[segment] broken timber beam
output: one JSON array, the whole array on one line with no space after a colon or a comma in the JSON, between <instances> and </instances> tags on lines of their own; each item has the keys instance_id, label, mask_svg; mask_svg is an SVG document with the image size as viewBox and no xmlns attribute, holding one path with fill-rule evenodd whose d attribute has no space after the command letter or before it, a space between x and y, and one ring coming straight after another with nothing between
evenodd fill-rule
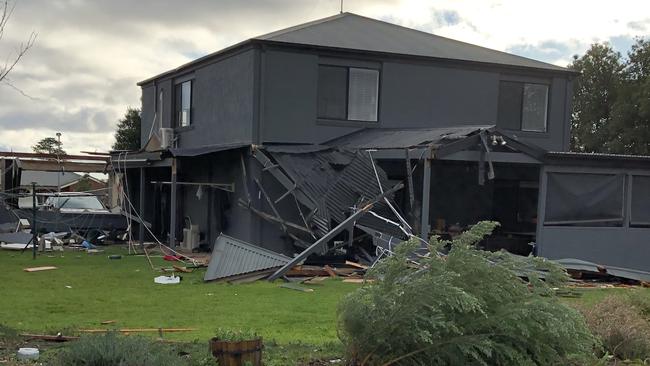
<instances>
[{"instance_id":1,"label":"broken timber beam","mask_svg":"<svg viewBox=\"0 0 650 366\"><path fill-rule=\"evenodd\" d=\"M402 182L390 189L384 192L368 202L360 209L355 212L329 232L319 239L293 259L270 276L268 280L272 281L282 276L297 264L304 260L322 245L326 243L342 231L359 218L367 213L378 201L382 200L389 195L404 187Z\"/></svg>"},{"instance_id":2,"label":"broken timber beam","mask_svg":"<svg viewBox=\"0 0 650 366\"><path fill-rule=\"evenodd\" d=\"M278 217L273 216L265 212L259 210L251 206L241 199L239 199L238 202L241 207L248 209L257 215L266 220L275 223L288 226L289 227L310 234L314 233L309 229L300 225L284 220Z\"/></svg>"},{"instance_id":3,"label":"broken timber beam","mask_svg":"<svg viewBox=\"0 0 650 366\"><path fill-rule=\"evenodd\" d=\"M283 185L287 190L291 190L294 195L300 202L311 210L316 209L316 204L308 197L300 191L293 188L296 184L288 176L278 169L270 169L266 170L275 177L281 185ZM266 168L275 165L261 150L255 149L253 152L253 157L259 161L265 169Z\"/></svg>"}]
</instances>

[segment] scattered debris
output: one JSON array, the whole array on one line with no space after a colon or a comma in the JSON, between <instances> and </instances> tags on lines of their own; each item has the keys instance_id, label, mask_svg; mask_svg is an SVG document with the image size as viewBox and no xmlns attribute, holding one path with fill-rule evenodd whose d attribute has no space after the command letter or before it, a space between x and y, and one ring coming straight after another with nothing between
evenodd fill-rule
<instances>
[{"instance_id":1,"label":"scattered debris","mask_svg":"<svg viewBox=\"0 0 650 366\"><path fill-rule=\"evenodd\" d=\"M345 279L341 282L348 283L354 283L356 284L371 283L375 281L371 279L355 278L348 278L346 279Z\"/></svg>"},{"instance_id":2,"label":"scattered debris","mask_svg":"<svg viewBox=\"0 0 650 366\"><path fill-rule=\"evenodd\" d=\"M288 282L280 285L281 288L285 288L298 291L305 292L314 292L314 290L310 288L302 286L298 284L290 282Z\"/></svg>"},{"instance_id":3,"label":"scattered debris","mask_svg":"<svg viewBox=\"0 0 650 366\"><path fill-rule=\"evenodd\" d=\"M399 190L405 186L401 183L399 183L392 188L380 194L373 199L367 202L359 209L344 220L338 225L323 236L317 240L297 256L269 277L269 280L274 280L282 276L293 267L304 260L309 256L319 250L325 244L337 235L337 234L353 225L356 220L361 218L365 214L372 209L375 204Z\"/></svg>"},{"instance_id":4,"label":"scattered debris","mask_svg":"<svg viewBox=\"0 0 650 366\"><path fill-rule=\"evenodd\" d=\"M115 260L122 259L122 256L120 255L110 255L109 254L108 259Z\"/></svg>"},{"instance_id":5,"label":"scattered debris","mask_svg":"<svg viewBox=\"0 0 650 366\"><path fill-rule=\"evenodd\" d=\"M17 358L20 360L38 360L39 356L39 350L36 348L20 348L17 353Z\"/></svg>"},{"instance_id":6,"label":"scattered debris","mask_svg":"<svg viewBox=\"0 0 650 366\"><path fill-rule=\"evenodd\" d=\"M193 271L193 269L188 269L188 268L183 266L173 265L174 270L178 271L179 272L188 273L192 273Z\"/></svg>"},{"instance_id":7,"label":"scattered debris","mask_svg":"<svg viewBox=\"0 0 650 366\"><path fill-rule=\"evenodd\" d=\"M221 233L216 240L211 259L204 277L204 281L241 281L252 277L256 280L267 277L277 269L290 261L288 257L245 242L231 237Z\"/></svg>"},{"instance_id":8,"label":"scattered debris","mask_svg":"<svg viewBox=\"0 0 650 366\"><path fill-rule=\"evenodd\" d=\"M40 340L56 342L63 342L75 340L79 339L79 337L73 336L64 336L60 333L56 334L58 335L50 335L28 334L20 334L20 336L28 339L29 340Z\"/></svg>"},{"instance_id":9,"label":"scattered debris","mask_svg":"<svg viewBox=\"0 0 650 366\"><path fill-rule=\"evenodd\" d=\"M646 281L650 282L650 273L644 271L617 267L605 266L578 259L568 258L556 260L554 261L566 269L574 277L580 279L586 276L598 277L604 280L606 279L615 280L631 280L639 282Z\"/></svg>"},{"instance_id":10,"label":"scattered debris","mask_svg":"<svg viewBox=\"0 0 650 366\"><path fill-rule=\"evenodd\" d=\"M345 261L345 264L350 266L365 270L368 269L368 266L360 264L355 262L349 261Z\"/></svg>"},{"instance_id":11,"label":"scattered debris","mask_svg":"<svg viewBox=\"0 0 650 366\"><path fill-rule=\"evenodd\" d=\"M54 266L42 266L40 267L32 267L24 268L24 271L27 272L39 272L41 271L54 270L58 268Z\"/></svg>"},{"instance_id":12,"label":"scattered debris","mask_svg":"<svg viewBox=\"0 0 650 366\"><path fill-rule=\"evenodd\" d=\"M108 320L100 322L100 324L105 325L112 324L116 323L116 320Z\"/></svg>"},{"instance_id":13,"label":"scattered debris","mask_svg":"<svg viewBox=\"0 0 650 366\"><path fill-rule=\"evenodd\" d=\"M327 265L326 264L323 268L326 273L331 277L337 277L337 275L331 267Z\"/></svg>"},{"instance_id":14,"label":"scattered debris","mask_svg":"<svg viewBox=\"0 0 650 366\"><path fill-rule=\"evenodd\" d=\"M154 282L158 284L179 284L181 280L181 277L172 275L173 276L159 276L154 278Z\"/></svg>"},{"instance_id":15,"label":"scattered debris","mask_svg":"<svg viewBox=\"0 0 650 366\"><path fill-rule=\"evenodd\" d=\"M2 243L4 244L0 244L0 248L2 249L9 250L20 251L33 248L33 245L31 244L8 243L7 243Z\"/></svg>"},{"instance_id":16,"label":"scattered debris","mask_svg":"<svg viewBox=\"0 0 650 366\"><path fill-rule=\"evenodd\" d=\"M142 333L153 332L164 333L187 332L191 332L197 330L194 328L125 328L121 329L82 329L78 332L87 333L104 333L116 331L122 333Z\"/></svg>"}]
</instances>

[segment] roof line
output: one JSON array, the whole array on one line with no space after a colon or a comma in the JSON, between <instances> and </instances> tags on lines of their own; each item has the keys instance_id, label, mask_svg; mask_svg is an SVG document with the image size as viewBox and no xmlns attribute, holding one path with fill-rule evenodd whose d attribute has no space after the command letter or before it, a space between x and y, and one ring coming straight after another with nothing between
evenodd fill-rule
<instances>
[{"instance_id":1,"label":"roof line","mask_svg":"<svg viewBox=\"0 0 650 366\"><path fill-rule=\"evenodd\" d=\"M177 67L148 78L137 83L138 86L142 86L155 80L186 69L221 55L227 55L228 53L236 51L248 45L258 43L282 45L297 47L308 47L312 48L336 50L340 51L402 56L409 58L419 58L433 60L446 60L456 62L464 62L483 65L489 65L500 66L519 69L538 70L546 72L556 72L577 75L577 72L568 68L526 57L466 42L403 26L385 21L364 16L355 13L345 12L340 14L318 19L258 36L247 39L183 64ZM347 16L353 16L385 24L395 28L421 34L456 43L483 49L491 52L495 52L548 66L549 68L530 66L522 66L505 63L496 63L419 55L395 53L391 52L372 51L349 48L343 48L323 46L309 44L279 41L272 39L278 36L290 33L307 27L323 23Z\"/></svg>"},{"instance_id":2,"label":"roof line","mask_svg":"<svg viewBox=\"0 0 650 366\"><path fill-rule=\"evenodd\" d=\"M364 16L354 13L344 13L344 14L356 16L362 18L373 21L380 22L393 27L401 29L405 29L409 31L423 34L428 36L432 36L441 39L470 46L484 49L493 52L498 52L506 55L513 56L524 59L548 65L565 71L573 71L565 67L559 66L546 62L502 51L459 40L446 37L420 30L396 24L385 21L380 19L376 19ZM562 70L558 70L559 71L564 71Z\"/></svg>"},{"instance_id":3,"label":"roof line","mask_svg":"<svg viewBox=\"0 0 650 366\"><path fill-rule=\"evenodd\" d=\"M279 30L257 36L250 39L263 40L269 40L274 37L309 27L310 26L319 24L349 15L357 15L346 12L342 13L331 16L310 21Z\"/></svg>"}]
</instances>

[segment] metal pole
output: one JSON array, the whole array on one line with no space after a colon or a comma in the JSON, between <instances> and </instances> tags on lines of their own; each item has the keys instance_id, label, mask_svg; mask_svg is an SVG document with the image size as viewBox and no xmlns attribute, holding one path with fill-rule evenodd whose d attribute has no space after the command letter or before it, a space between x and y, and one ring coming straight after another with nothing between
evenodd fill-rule
<instances>
[{"instance_id":1,"label":"metal pole","mask_svg":"<svg viewBox=\"0 0 650 366\"><path fill-rule=\"evenodd\" d=\"M32 231L33 259L36 259L37 234L36 219L36 211L37 207L36 202L36 182L31 182L32 188L32 209L33 211L31 229Z\"/></svg>"},{"instance_id":2,"label":"metal pole","mask_svg":"<svg viewBox=\"0 0 650 366\"><path fill-rule=\"evenodd\" d=\"M60 155L61 145L61 139L60 141L61 133L57 131L56 135L58 140L58 144L56 153L57 159L57 164L59 165L60 171L57 172L57 197L56 201L57 205L56 210L56 224L57 230L60 223L60 207L58 207L61 201L60 195L61 193L61 188L60 179L63 172L63 168L61 165Z\"/></svg>"},{"instance_id":3,"label":"metal pole","mask_svg":"<svg viewBox=\"0 0 650 366\"><path fill-rule=\"evenodd\" d=\"M431 175L431 149L428 149L424 161L423 177L422 200L421 223L421 238L428 241L428 236L430 231L429 218L430 193Z\"/></svg>"},{"instance_id":4,"label":"metal pole","mask_svg":"<svg viewBox=\"0 0 650 366\"><path fill-rule=\"evenodd\" d=\"M171 168L171 184L170 221L169 245L171 248L175 248L176 240L176 224L177 216L176 218L177 200L177 159L172 157Z\"/></svg>"},{"instance_id":5,"label":"metal pole","mask_svg":"<svg viewBox=\"0 0 650 366\"><path fill-rule=\"evenodd\" d=\"M140 167L139 196L139 214L143 221L144 220L145 190L145 169ZM138 231L139 238L139 242L142 249L144 246L144 235L145 231L144 229L144 225L141 221L139 224L139 233Z\"/></svg>"}]
</instances>

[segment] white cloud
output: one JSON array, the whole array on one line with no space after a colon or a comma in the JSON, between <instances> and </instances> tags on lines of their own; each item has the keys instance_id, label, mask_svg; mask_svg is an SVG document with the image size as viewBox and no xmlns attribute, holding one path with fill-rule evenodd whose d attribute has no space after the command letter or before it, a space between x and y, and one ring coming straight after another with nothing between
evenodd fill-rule
<instances>
[{"instance_id":1,"label":"white cloud","mask_svg":"<svg viewBox=\"0 0 650 366\"><path fill-rule=\"evenodd\" d=\"M19 0L7 34L0 44L0 61L34 30L39 33L38 42L11 76L11 82L35 98L25 98L7 85L0 86L0 146L26 151L37 139L63 132L65 146L72 153L82 150L108 150L113 141L112 134L117 122L128 106L140 106L140 90L134 83L247 38L337 13L340 0L303 1L287 0L258 0L245 2L236 0L196 0L180 3L174 0L106 1L76 0ZM411 27L483 46L511 52L566 66L573 54L582 53L592 42L614 40L624 46L631 37L650 35L650 2L646 0L592 1L564 0L436 0L345 0L345 10Z\"/></svg>"}]
</instances>

